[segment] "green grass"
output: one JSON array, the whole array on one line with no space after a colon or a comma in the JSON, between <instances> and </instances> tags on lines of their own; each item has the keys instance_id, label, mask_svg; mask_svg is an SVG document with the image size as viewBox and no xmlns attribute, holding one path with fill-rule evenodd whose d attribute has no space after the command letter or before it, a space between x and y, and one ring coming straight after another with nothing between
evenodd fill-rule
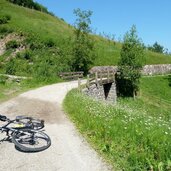
<instances>
[{"instance_id":1,"label":"green grass","mask_svg":"<svg viewBox=\"0 0 171 171\"><path fill-rule=\"evenodd\" d=\"M1 75L0 78L0 103L1 103L14 97L22 93L23 92L40 87L51 84L61 82L63 81L57 77L50 80L49 79L45 80L40 79L40 80L37 78L29 79L20 81L19 83L14 80L5 79L5 81L1 81L4 80Z\"/></svg>"},{"instance_id":2,"label":"green grass","mask_svg":"<svg viewBox=\"0 0 171 171\"><path fill-rule=\"evenodd\" d=\"M100 154L101 153L117 170L140 171L152 170L157 171L171 171L171 113L170 115L171 104L170 106L171 98L170 76L162 76L160 77L142 78L141 83L141 95L135 100L130 98L126 99L118 99L117 105L115 106L106 105L91 99L82 94L79 93L75 90L71 91L67 96L65 100L64 105L66 111L77 126L80 131Z\"/></svg>"},{"instance_id":3,"label":"green grass","mask_svg":"<svg viewBox=\"0 0 171 171\"><path fill-rule=\"evenodd\" d=\"M60 49L64 51L68 50L72 47L72 43L69 43L68 40L69 36L73 40L73 27L68 24L60 19L38 11L33 10L12 4L4 0L1 0L0 5L0 14L5 15L7 14L11 16L11 19L8 24L3 25L3 27L7 27L13 29L15 32L24 34L31 42L45 42L50 39L54 41L57 49ZM99 36L92 35L95 41L95 44L97 57L93 66L102 65L116 65L120 56L121 44L116 42L109 41ZM159 54L147 51L146 54L146 59L145 64L154 64L167 63L171 63L171 56L167 55ZM51 49L46 49L47 52ZM71 55L67 53L68 57ZM39 54L39 51L36 52ZM51 53L48 54L51 55Z\"/></svg>"}]
</instances>

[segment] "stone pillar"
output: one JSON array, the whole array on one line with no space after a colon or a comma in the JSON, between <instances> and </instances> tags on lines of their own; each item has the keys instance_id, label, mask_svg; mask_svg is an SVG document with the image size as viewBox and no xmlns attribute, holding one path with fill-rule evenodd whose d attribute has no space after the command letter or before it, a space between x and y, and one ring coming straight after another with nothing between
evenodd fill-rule
<instances>
[{"instance_id":1,"label":"stone pillar","mask_svg":"<svg viewBox=\"0 0 171 171\"><path fill-rule=\"evenodd\" d=\"M113 82L110 89L108 96L106 100L109 102L117 104L116 103L117 97L116 90L116 86L115 82Z\"/></svg>"},{"instance_id":2,"label":"stone pillar","mask_svg":"<svg viewBox=\"0 0 171 171\"><path fill-rule=\"evenodd\" d=\"M116 104L117 96L116 90L116 86L115 82L111 83L107 83L105 86L103 85L98 86L94 84L94 85L91 86L87 89L83 90L83 92L89 96L90 96L95 99L98 100L111 103L112 104Z\"/></svg>"}]
</instances>

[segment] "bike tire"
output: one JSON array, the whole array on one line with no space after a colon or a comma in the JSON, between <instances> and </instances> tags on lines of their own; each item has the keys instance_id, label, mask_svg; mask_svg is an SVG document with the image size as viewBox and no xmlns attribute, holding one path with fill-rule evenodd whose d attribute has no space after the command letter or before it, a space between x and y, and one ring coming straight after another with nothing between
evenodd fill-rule
<instances>
[{"instance_id":1,"label":"bike tire","mask_svg":"<svg viewBox=\"0 0 171 171\"><path fill-rule=\"evenodd\" d=\"M18 131L12 134L12 140L13 142L16 146L20 150L24 152L39 152L44 150L50 147L51 143L51 140L49 136L45 133L41 131L37 131L30 129L25 129ZM45 144L44 145L40 145L40 140L43 140ZM37 148L36 145L39 145Z\"/></svg>"}]
</instances>

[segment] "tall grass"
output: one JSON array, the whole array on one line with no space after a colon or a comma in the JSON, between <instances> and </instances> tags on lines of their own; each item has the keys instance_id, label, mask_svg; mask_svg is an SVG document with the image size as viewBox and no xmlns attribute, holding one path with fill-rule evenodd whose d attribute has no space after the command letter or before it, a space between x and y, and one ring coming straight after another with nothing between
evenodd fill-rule
<instances>
[{"instance_id":1,"label":"tall grass","mask_svg":"<svg viewBox=\"0 0 171 171\"><path fill-rule=\"evenodd\" d=\"M128 99L119 99L117 106L109 106L93 100L80 93L73 89L67 96L64 103L65 109L73 121L75 122L79 129L85 136L101 154L105 156L113 165L119 169L131 171L136 170L136 171L141 170L167 171L171 170L171 117L166 117L168 110L163 110L160 114L160 106L156 106L156 101L150 98L150 103L146 101L145 96L151 96L149 95L141 96L138 100ZM142 83L141 90L142 92L146 90L145 86L151 87L150 82L150 78L143 78ZM153 92L154 94L157 86L155 83L159 83L160 87L160 78L155 78L156 82L153 84L154 88ZM168 93L171 93L171 89L168 89ZM166 83L165 87L170 88ZM162 103L162 99L160 103L164 105L165 102ZM170 96L167 100L171 100ZM143 82L145 85L144 87ZM160 98L160 92L159 95Z\"/></svg>"}]
</instances>

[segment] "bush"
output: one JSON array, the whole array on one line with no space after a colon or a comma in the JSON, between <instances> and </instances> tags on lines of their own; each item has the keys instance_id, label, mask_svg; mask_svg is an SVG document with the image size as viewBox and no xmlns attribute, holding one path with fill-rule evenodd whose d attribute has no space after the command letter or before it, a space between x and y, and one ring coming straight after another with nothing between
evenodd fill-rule
<instances>
[{"instance_id":1,"label":"bush","mask_svg":"<svg viewBox=\"0 0 171 171\"><path fill-rule=\"evenodd\" d=\"M6 65L5 68L5 72L6 74L15 75L17 67L16 63L14 59L10 60Z\"/></svg>"},{"instance_id":2,"label":"bush","mask_svg":"<svg viewBox=\"0 0 171 171\"><path fill-rule=\"evenodd\" d=\"M6 43L6 47L7 51L9 49L15 49L19 47L19 44L16 40L12 40Z\"/></svg>"},{"instance_id":3,"label":"bush","mask_svg":"<svg viewBox=\"0 0 171 171\"><path fill-rule=\"evenodd\" d=\"M48 47L54 47L55 46L55 42L51 39L47 39L45 42L45 46Z\"/></svg>"},{"instance_id":4,"label":"bush","mask_svg":"<svg viewBox=\"0 0 171 171\"><path fill-rule=\"evenodd\" d=\"M29 60L31 59L31 51L27 50L26 50L23 55L24 59Z\"/></svg>"},{"instance_id":5,"label":"bush","mask_svg":"<svg viewBox=\"0 0 171 171\"><path fill-rule=\"evenodd\" d=\"M7 77L2 75L0 75L0 84L5 84L7 79Z\"/></svg>"},{"instance_id":6,"label":"bush","mask_svg":"<svg viewBox=\"0 0 171 171\"><path fill-rule=\"evenodd\" d=\"M20 59L31 60L32 54L30 50L26 50L23 52L19 52L16 54L16 58Z\"/></svg>"},{"instance_id":7,"label":"bush","mask_svg":"<svg viewBox=\"0 0 171 171\"><path fill-rule=\"evenodd\" d=\"M55 15L53 13L48 11L48 9L42 5L38 3L33 1L34 0L8 0L9 2L22 6L33 9L46 13L53 16Z\"/></svg>"},{"instance_id":8,"label":"bush","mask_svg":"<svg viewBox=\"0 0 171 171\"><path fill-rule=\"evenodd\" d=\"M0 33L4 34L8 34L13 32L13 29L8 27L0 27Z\"/></svg>"},{"instance_id":9,"label":"bush","mask_svg":"<svg viewBox=\"0 0 171 171\"><path fill-rule=\"evenodd\" d=\"M0 17L0 24L4 24L8 23L8 22L11 18L11 16L9 15L3 15L1 16Z\"/></svg>"},{"instance_id":10,"label":"bush","mask_svg":"<svg viewBox=\"0 0 171 171\"><path fill-rule=\"evenodd\" d=\"M30 44L30 48L31 50L35 50L38 49L36 50L43 48L44 47L43 43L42 43L38 41L34 42L31 42Z\"/></svg>"}]
</instances>

